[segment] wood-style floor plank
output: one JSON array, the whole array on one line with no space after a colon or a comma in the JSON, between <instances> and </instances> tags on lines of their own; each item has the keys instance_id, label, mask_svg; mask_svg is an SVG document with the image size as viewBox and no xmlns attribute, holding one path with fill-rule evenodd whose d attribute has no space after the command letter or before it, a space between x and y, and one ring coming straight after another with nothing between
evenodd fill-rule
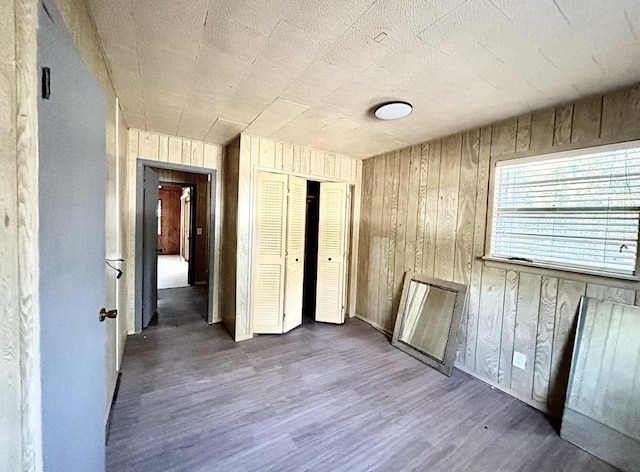
<instances>
[{"instance_id":1,"label":"wood-style floor plank","mask_svg":"<svg viewBox=\"0 0 640 472\"><path fill-rule=\"evenodd\" d=\"M209 326L202 320L206 309L205 291L195 287L161 292L158 323L140 335L128 338L120 390L113 412L107 455L108 472L163 471L492 471L613 471L611 467L560 438L543 414L458 371L448 378L391 346L387 337L355 318L340 326L316 323L306 320L302 326L283 336L261 336L236 345L220 324Z\"/></svg>"}]
</instances>

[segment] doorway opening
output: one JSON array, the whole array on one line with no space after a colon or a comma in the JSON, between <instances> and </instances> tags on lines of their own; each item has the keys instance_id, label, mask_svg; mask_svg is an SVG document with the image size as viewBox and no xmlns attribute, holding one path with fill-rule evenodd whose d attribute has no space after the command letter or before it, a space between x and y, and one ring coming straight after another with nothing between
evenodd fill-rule
<instances>
[{"instance_id":1,"label":"doorway opening","mask_svg":"<svg viewBox=\"0 0 640 472\"><path fill-rule=\"evenodd\" d=\"M190 243L196 227L196 212L191 209L197 207L195 197L195 186L160 181L157 213L158 223L158 290L183 287L194 285L195 275L195 263L192 252L196 248Z\"/></svg>"},{"instance_id":2,"label":"doorway opening","mask_svg":"<svg viewBox=\"0 0 640 472\"><path fill-rule=\"evenodd\" d=\"M138 160L137 220L136 225L136 312L135 325L137 334L151 324L162 326L177 326L192 323L213 322L213 277L215 186L215 171L182 165Z\"/></svg>"},{"instance_id":3,"label":"doorway opening","mask_svg":"<svg viewBox=\"0 0 640 472\"><path fill-rule=\"evenodd\" d=\"M315 181L307 180L305 244L303 294L303 323L315 322L317 279L318 245L318 234L320 195L320 183Z\"/></svg>"}]
</instances>

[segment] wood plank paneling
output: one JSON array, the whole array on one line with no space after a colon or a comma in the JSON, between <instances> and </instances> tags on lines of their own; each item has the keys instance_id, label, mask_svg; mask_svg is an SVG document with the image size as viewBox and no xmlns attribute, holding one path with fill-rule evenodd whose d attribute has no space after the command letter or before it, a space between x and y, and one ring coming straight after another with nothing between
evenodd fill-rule
<instances>
[{"instance_id":1,"label":"wood plank paneling","mask_svg":"<svg viewBox=\"0 0 640 472\"><path fill-rule=\"evenodd\" d=\"M312 148L309 152L310 156L309 165L310 165L309 170L309 174L320 176L324 176L324 168L325 170L324 161L324 152Z\"/></svg>"},{"instance_id":2,"label":"wood plank paneling","mask_svg":"<svg viewBox=\"0 0 640 472\"><path fill-rule=\"evenodd\" d=\"M406 216L406 234L404 256L405 254L404 271L413 271L415 266L418 225L418 218L415 217L418 213L418 204L419 192L415 190L420 188L421 155L421 146L412 146L410 151L409 179L407 188L408 196Z\"/></svg>"},{"instance_id":3,"label":"wood plank paneling","mask_svg":"<svg viewBox=\"0 0 640 472\"><path fill-rule=\"evenodd\" d=\"M419 146L420 150L419 186L417 191L418 197L417 222L417 228L415 254L413 271L418 274L422 272L423 266L423 257L426 221L427 203L427 194L428 172L429 163L428 154L428 145L424 144Z\"/></svg>"},{"instance_id":4,"label":"wood plank paneling","mask_svg":"<svg viewBox=\"0 0 640 472\"><path fill-rule=\"evenodd\" d=\"M139 147L140 157L145 159L154 160L159 160L159 138L158 134L141 131L139 134Z\"/></svg>"},{"instance_id":5,"label":"wood plank paneling","mask_svg":"<svg viewBox=\"0 0 640 472\"><path fill-rule=\"evenodd\" d=\"M379 320L384 318L385 314L382 309L382 305L379 291L381 277L380 270L384 265L386 258L386 252L384 252L383 236L382 232L384 196L385 191L389 191L389 187L385 185L386 167L387 159L375 159L373 163L373 174L371 212L370 219L371 223L370 260L371 267L375 267L375 271L370 269L368 273L363 274L367 279L366 284L368 288L367 297L368 298L369 310L363 311L363 314L369 315L374 323L379 326Z\"/></svg>"},{"instance_id":6,"label":"wood plank paneling","mask_svg":"<svg viewBox=\"0 0 640 472\"><path fill-rule=\"evenodd\" d=\"M586 293L602 300L640 304L640 292L628 283L598 277L572 276L568 273L492 264L481 259L485 252L485 245L491 160L531 155L532 151L549 152L554 146L562 149L580 142L590 146L619 140L640 139L640 85L630 88L588 98L495 123L484 128L420 144L421 156L419 169L411 162L411 176L397 188L393 178L394 152L373 157L373 174L379 173L381 177L374 180L372 197L377 203L363 209L363 219L368 211L376 234L369 234L370 260L360 277L380 288L374 316L358 310L376 326L391 326L396 314L389 305L384 305L386 287L397 282L398 268L388 273L390 265L398 267L396 256L408 264L413 250L415 272L428 276L435 275L469 283L468 309L461 328L456 365L538 408L556 415L561 413L569 368L576 311L581 296ZM514 350L528 356L525 371L512 366ZM393 214L391 202L400 198L398 211ZM369 282L368 289L375 299L376 293ZM473 142L478 148L471 151L469 145ZM402 205L407 198L406 216Z\"/></svg>"},{"instance_id":7,"label":"wood plank paneling","mask_svg":"<svg viewBox=\"0 0 640 472\"><path fill-rule=\"evenodd\" d=\"M162 162L168 162L168 136L160 135L158 137L159 141L158 160Z\"/></svg>"},{"instance_id":8,"label":"wood plank paneling","mask_svg":"<svg viewBox=\"0 0 640 472\"><path fill-rule=\"evenodd\" d=\"M453 280L455 262L456 224L457 220L458 200L462 146L462 134L443 139L442 143L441 166L437 220L438 236L436 240L436 252L434 268L434 276L449 281Z\"/></svg>"},{"instance_id":9,"label":"wood plank paneling","mask_svg":"<svg viewBox=\"0 0 640 472\"><path fill-rule=\"evenodd\" d=\"M197 142L193 141L191 148L191 165L197 167L204 167L204 142Z\"/></svg>"},{"instance_id":10,"label":"wood plank paneling","mask_svg":"<svg viewBox=\"0 0 640 472\"><path fill-rule=\"evenodd\" d=\"M160 230L158 237L158 248L163 255L170 255L179 254L181 221L181 201L182 187L163 186L159 191L159 199L162 203L162 208Z\"/></svg>"},{"instance_id":11,"label":"wood plank paneling","mask_svg":"<svg viewBox=\"0 0 640 472\"><path fill-rule=\"evenodd\" d=\"M600 137L603 96L594 96L576 102L574 106L572 125L572 131L571 142L576 143L583 141L592 141Z\"/></svg>"},{"instance_id":12,"label":"wood plank paneling","mask_svg":"<svg viewBox=\"0 0 640 472\"><path fill-rule=\"evenodd\" d=\"M384 313L393 313L395 261L396 257L397 238L398 228L397 224L398 220L398 199L400 184L400 157L399 152L395 152L390 155L390 160L387 164L387 176L391 182L391 190L390 194L385 193L385 198L388 197L384 212L389 215L388 236L385 242L387 266L387 272L384 274L386 285L384 292ZM392 332L393 324L391 319L387 319L386 324L380 325Z\"/></svg>"},{"instance_id":13,"label":"wood plank paneling","mask_svg":"<svg viewBox=\"0 0 640 472\"><path fill-rule=\"evenodd\" d=\"M552 385L549 392L549 404L553 411L561 411L565 398L575 332L575 326L580 298L585 294L586 283L560 279L558 283L558 294L556 304L556 312L554 330L554 342L551 362L550 381Z\"/></svg>"},{"instance_id":14,"label":"wood plank paneling","mask_svg":"<svg viewBox=\"0 0 640 472\"><path fill-rule=\"evenodd\" d=\"M277 170L282 170L283 168L283 147L282 143L276 141L275 146L275 154L274 159L275 159L273 168Z\"/></svg>"},{"instance_id":15,"label":"wood plank paneling","mask_svg":"<svg viewBox=\"0 0 640 472\"><path fill-rule=\"evenodd\" d=\"M182 148L181 163L184 165L191 165L191 155L192 141L183 138L182 143Z\"/></svg>"},{"instance_id":16,"label":"wood plank paneling","mask_svg":"<svg viewBox=\"0 0 640 472\"><path fill-rule=\"evenodd\" d=\"M506 273L502 328L498 377L498 383L507 387L511 387L512 383L512 360L514 348L518 298L520 273L509 270Z\"/></svg>"},{"instance_id":17,"label":"wood plank paneling","mask_svg":"<svg viewBox=\"0 0 640 472\"><path fill-rule=\"evenodd\" d=\"M262 167L271 168L275 168L275 142L266 140L261 140L256 138L252 138L252 145L257 142L259 151L259 160L258 165Z\"/></svg>"},{"instance_id":18,"label":"wood plank paneling","mask_svg":"<svg viewBox=\"0 0 640 472\"><path fill-rule=\"evenodd\" d=\"M493 125L492 129L491 150L491 156L497 156L513 153L515 150L518 122L517 118L513 118Z\"/></svg>"},{"instance_id":19,"label":"wood plank paneling","mask_svg":"<svg viewBox=\"0 0 640 472\"><path fill-rule=\"evenodd\" d=\"M566 106L557 108L555 111L555 118L553 144L554 146L567 144L571 142L571 137L573 118L573 112L574 106L571 104Z\"/></svg>"},{"instance_id":20,"label":"wood plank paneling","mask_svg":"<svg viewBox=\"0 0 640 472\"><path fill-rule=\"evenodd\" d=\"M489 268L484 269L482 281L479 312L483 315L479 317L476 350L475 371L493 382L497 382L499 365L502 315L504 307L504 295L506 279L506 273L503 269Z\"/></svg>"},{"instance_id":21,"label":"wood plank paneling","mask_svg":"<svg viewBox=\"0 0 640 472\"><path fill-rule=\"evenodd\" d=\"M541 289L537 336L536 337L536 343L533 392L533 400L542 404L546 404L548 398L549 380L549 376L551 365L556 306L558 283L558 279L554 277L543 276Z\"/></svg>"},{"instance_id":22,"label":"wood plank paneling","mask_svg":"<svg viewBox=\"0 0 640 472\"><path fill-rule=\"evenodd\" d=\"M360 227L360 240L359 251L360 271L365 274L369 274L369 262L375 260L371 252L373 236L372 219L372 204L374 172L374 160L368 160L363 163L362 178L362 195ZM356 304L359 314L364 316L371 315L372 309L369 303L370 290L368 277L361 277L358 281L358 287Z\"/></svg>"},{"instance_id":23,"label":"wood plank paneling","mask_svg":"<svg viewBox=\"0 0 640 472\"><path fill-rule=\"evenodd\" d=\"M407 269L405 262L407 234L408 204L409 186L400 184L408 182L410 178L411 148L404 148L398 155L400 170L399 170L397 187L396 224L397 231L393 238L397 244L394 249L394 266L392 292L392 312L397 312L404 279L404 274ZM415 212L410 218L415 219ZM394 328L391 325L389 329Z\"/></svg>"},{"instance_id":24,"label":"wood plank paneling","mask_svg":"<svg viewBox=\"0 0 640 472\"><path fill-rule=\"evenodd\" d=\"M438 231L437 226L437 216L439 195L441 158L441 149L442 140L429 143L428 156L428 172L426 202L426 214L423 245L422 275L433 276L434 272L436 249L436 243Z\"/></svg>"},{"instance_id":25,"label":"wood plank paneling","mask_svg":"<svg viewBox=\"0 0 640 472\"><path fill-rule=\"evenodd\" d=\"M533 113L532 118L530 150L543 149L549 148L553 145L555 121L555 109L549 109Z\"/></svg>"},{"instance_id":26,"label":"wood plank paneling","mask_svg":"<svg viewBox=\"0 0 640 472\"><path fill-rule=\"evenodd\" d=\"M324 153L324 176L330 178L336 178L336 156L331 153Z\"/></svg>"},{"instance_id":27,"label":"wood plank paneling","mask_svg":"<svg viewBox=\"0 0 640 472\"><path fill-rule=\"evenodd\" d=\"M632 87L624 89L605 95L603 100L603 104L601 124L601 137L607 139L615 138L619 136L628 137L635 135L640 127L640 84Z\"/></svg>"},{"instance_id":28,"label":"wood plank paneling","mask_svg":"<svg viewBox=\"0 0 640 472\"><path fill-rule=\"evenodd\" d=\"M526 355L524 370L514 366L512 370L511 389L527 397L531 397L533 389L535 356L536 348L536 336L538 321L541 284L542 276L521 272L519 281L517 303L516 326L515 330L513 352Z\"/></svg>"},{"instance_id":29,"label":"wood plank paneling","mask_svg":"<svg viewBox=\"0 0 640 472\"><path fill-rule=\"evenodd\" d=\"M312 173L311 168L311 150L307 148L300 148L300 173L305 174L303 175L308 175Z\"/></svg>"},{"instance_id":30,"label":"wood plank paneling","mask_svg":"<svg viewBox=\"0 0 640 472\"><path fill-rule=\"evenodd\" d=\"M182 139L174 137L169 137L168 162L172 163L181 164L182 162ZM132 156L136 156L139 154L130 148L130 152ZM136 132L130 130L130 134Z\"/></svg>"},{"instance_id":31,"label":"wood plank paneling","mask_svg":"<svg viewBox=\"0 0 640 472\"><path fill-rule=\"evenodd\" d=\"M38 471L42 469L40 343L39 285L38 176L38 161L37 36L39 2L31 1L4 1L0 6L0 104L2 110L0 121L0 242L0 291L2 298L0 309L0 417L0 462L4 470Z\"/></svg>"},{"instance_id":32,"label":"wood plank paneling","mask_svg":"<svg viewBox=\"0 0 640 472\"><path fill-rule=\"evenodd\" d=\"M291 144L283 144L283 151L282 149L283 160L282 169L286 172L294 172L294 146Z\"/></svg>"},{"instance_id":33,"label":"wood plank paneling","mask_svg":"<svg viewBox=\"0 0 640 472\"><path fill-rule=\"evenodd\" d=\"M532 115L525 115L525 116L518 118L517 126L516 149L517 152L529 150L531 138Z\"/></svg>"},{"instance_id":34,"label":"wood plank paneling","mask_svg":"<svg viewBox=\"0 0 640 472\"><path fill-rule=\"evenodd\" d=\"M477 179L479 158L480 130L474 130L463 135L462 144L458 198L457 221L455 243L455 252L453 276L454 283L470 284L473 256L473 245L475 214L475 206L477 194ZM467 306L462 318L458 339L458 348L456 352L456 361L464 362L466 347L468 317L469 307Z\"/></svg>"},{"instance_id":35,"label":"wood plank paneling","mask_svg":"<svg viewBox=\"0 0 640 472\"><path fill-rule=\"evenodd\" d=\"M484 253L486 216L489 179L490 155L492 131L491 127L486 127L480 130L480 141L477 186L477 193L475 206L474 236L471 281L469 292L469 304L468 311L466 349L464 365L473 370L475 369L475 354L477 339L479 312L480 291L483 265L480 259Z\"/></svg>"}]
</instances>

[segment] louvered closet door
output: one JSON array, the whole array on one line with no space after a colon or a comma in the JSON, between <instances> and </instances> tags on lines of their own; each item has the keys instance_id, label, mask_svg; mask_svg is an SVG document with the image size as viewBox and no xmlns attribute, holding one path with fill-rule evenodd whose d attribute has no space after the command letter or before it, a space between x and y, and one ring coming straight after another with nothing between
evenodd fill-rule
<instances>
[{"instance_id":1,"label":"louvered closet door","mask_svg":"<svg viewBox=\"0 0 640 472\"><path fill-rule=\"evenodd\" d=\"M285 279L285 287L284 332L288 332L302 323L305 241L307 180L289 175L289 188L287 222L287 249Z\"/></svg>"},{"instance_id":2,"label":"louvered closet door","mask_svg":"<svg viewBox=\"0 0 640 472\"><path fill-rule=\"evenodd\" d=\"M321 183L320 190L319 230L318 241L317 293L315 319L320 322L339 323L344 323L344 303L346 264L347 205L347 183Z\"/></svg>"},{"instance_id":3,"label":"louvered closet door","mask_svg":"<svg viewBox=\"0 0 640 472\"><path fill-rule=\"evenodd\" d=\"M287 176L265 173L258 173L257 180L255 205L256 215L255 258L254 267L252 315L254 326L254 333L263 334L281 334L283 329L286 232Z\"/></svg>"}]
</instances>

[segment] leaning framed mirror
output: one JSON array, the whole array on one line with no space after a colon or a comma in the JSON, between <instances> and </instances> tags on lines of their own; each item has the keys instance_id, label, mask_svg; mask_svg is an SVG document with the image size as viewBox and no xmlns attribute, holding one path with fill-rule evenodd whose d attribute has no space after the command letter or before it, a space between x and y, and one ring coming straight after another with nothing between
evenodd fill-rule
<instances>
[{"instance_id":1,"label":"leaning framed mirror","mask_svg":"<svg viewBox=\"0 0 640 472\"><path fill-rule=\"evenodd\" d=\"M458 333L467 298L468 286L429 277L417 275L407 272L405 278L392 340L392 345L450 377L455 358Z\"/></svg>"}]
</instances>

